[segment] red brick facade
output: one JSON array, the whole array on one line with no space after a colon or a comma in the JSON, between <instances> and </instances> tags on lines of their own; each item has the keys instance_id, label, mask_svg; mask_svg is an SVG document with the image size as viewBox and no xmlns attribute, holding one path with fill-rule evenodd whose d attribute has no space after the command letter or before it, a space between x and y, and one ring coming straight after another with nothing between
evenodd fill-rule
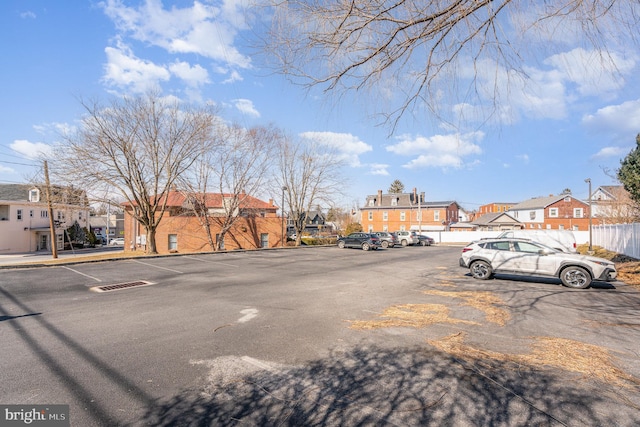
<instances>
[{"instance_id":1,"label":"red brick facade","mask_svg":"<svg viewBox=\"0 0 640 427\"><path fill-rule=\"evenodd\" d=\"M282 217L277 215L278 206L248 196L246 201L240 209L242 213L229 231L224 236L224 250L245 249L255 249L265 247L278 247L282 245ZM187 253L212 251L205 232L198 219L182 207L185 200L174 193L169 196L169 205L156 231L156 245L158 253L167 253L172 252ZM147 231L134 220L131 214L131 207L125 206L125 249L130 251L132 243L136 250L144 250L144 237ZM215 209L222 206L220 201L225 197L216 197L207 198L207 206ZM211 233L215 243L220 230L218 226L210 225Z\"/></svg>"}]
</instances>

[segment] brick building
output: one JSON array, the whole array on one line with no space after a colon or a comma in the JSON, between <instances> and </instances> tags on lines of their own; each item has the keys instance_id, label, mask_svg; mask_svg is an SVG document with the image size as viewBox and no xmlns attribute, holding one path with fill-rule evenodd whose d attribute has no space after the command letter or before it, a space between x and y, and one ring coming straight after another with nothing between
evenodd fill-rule
<instances>
[{"instance_id":1,"label":"brick building","mask_svg":"<svg viewBox=\"0 0 640 427\"><path fill-rule=\"evenodd\" d=\"M589 229L589 204L572 196L571 194L562 194L560 195L534 198L520 203L511 207L508 212L511 216L523 224L525 229L561 229L577 231L585 231ZM597 218L592 218L592 225L600 224Z\"/></svg>"},{"instance_id":2,"label":"brick building","mask_svg":"<svg viewBox=\"0 0 640 427\"><path fill-rule=\"evenodd\" d=\"M282 217L277 215L278 208L271 199L268 203L248 195L241 195L242 199L236 215L237 219L231 229L225 234L223 245L224 250L276 247L282 245L283 224ZM173 191L168 194L167 209L156 231L156 246L159 253L179 252L186 253L211 251L207 236L199 219L189 207L189 200L185 193ZM216 223L215 218L224 216L224 207L234 195L230 194L209 193L199 198L205 201L209 217L212 219L210 228L215 243L220 237L220 228ZM132 205L123 204L125 211L124 232L125 248L129 249L132 244L138 249L144 249L146 241L146 230L132 218Z\"/></svg>"},{"instance_id":3,"label":"brick building","mask_svg":"<svg viewBox=\"0 0 640 427\"><path fill-rule=\"evenodd\" d=\"M448 229L449 225L459 220L459 206L455 201L433 202L424 201L424 192L418 194L415 188L412 193L395 193L383 194L382 190L378 190L377 194L367 196L365 206L361 207L362 222L363 230L368 232L375 231L387 231L391 232L412 230L419 231L435 231Z\"/></svg>"}]
</instances>

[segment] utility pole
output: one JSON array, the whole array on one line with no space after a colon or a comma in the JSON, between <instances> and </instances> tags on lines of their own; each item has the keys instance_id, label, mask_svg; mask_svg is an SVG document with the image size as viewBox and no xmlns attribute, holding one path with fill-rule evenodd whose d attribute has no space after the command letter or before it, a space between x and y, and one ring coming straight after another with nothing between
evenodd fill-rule
<instances>
[{"instance_id":1,"label":"utility pole","mask_svg":"<svg viewBox=\"0 0 640 427\"><path fill-rule=\"evenodd\" d=\"M52 256L54 259L58 258L57 249L57 241L56 236L55 225L53 217L53 209L52 205L50 184L47 161L45 159L44 164L45 186L45 192L47 200L48 213L50 230L51 238L51 242Z\"/></svg>"}]
</instances>

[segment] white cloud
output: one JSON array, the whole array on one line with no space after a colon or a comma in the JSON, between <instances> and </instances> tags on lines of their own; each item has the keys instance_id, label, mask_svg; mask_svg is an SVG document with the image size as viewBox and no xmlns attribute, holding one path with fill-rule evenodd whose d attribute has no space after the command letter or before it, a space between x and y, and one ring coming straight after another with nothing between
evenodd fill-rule
<instances>
[{"instance_id":1,"label":"white cloud","mask_svg":"<svg viewBox=\"0 0 640 427\"><path fill-rule=\"evenodd\" d=\"M518 155L515 157L523 162L523 163L528 164L530 159L529 160L529 156L526 154L520 154L522 155Z\"/></svg>"},{"instance_id":2,"label":"white cloud","mask_svg":"<svg viewBox=\"0 0 640 427\"><path fill-rule=\"evenodd\" d=\"M149 61L142 60L134 56L130 49L123 44L119 44L117 48L108 47L104 49L107 56L107 63L105 67L105 75L103 78L108 85L125 88L137 93L142 93L158 86L159 82L170 80L170 72L162 66L157 65Z\"/></svg>"},{"instance_id":3,"label":"white cloud","mask_svg":"<svg viewBox=\"0 0 640 427\"><path fill-rule=\"evenodd\" d=\"M232 101L236 108L244 114L257 118L260 117L260 113L255 108L252 101L247 99L237 99Z\"/></svg>"},{"instance_id":4,"label":"white cloud","mask_svg":"<svg viewBox=\"0 0 640 427\"><path fill-rule=\"evenodd\" d=\"M359 138L348 133L322 132L305 132L300 134L301 137L311 140L315 142L335 149L340 155L341 159L345 160L353 167L358 167L362 166L359 157L360 155L373 150L372 146L360 140Z\"/></svg>"},{"instance_id":5,"label":"white cloud","mask_svg":"<svg viewBox=\"0 0 640 427\"><path fill-rule=\"evenodd\" d=\"M11 149L20 154L31 160L35 160L39 159L43 157L51 157L53 154L53 148L49 145L44 143L38 142L34 143L26 140L15 140L10 146Z\"/></svg>"},{"instance_id":6,"label":"white cloud","mask_svg":"<svg viewBox=\"0 0 640 427\"><path fill-rule=\"evenodd\" d=\"M197 87L203 84L209 83L209 78L207 70L197 64L193 66L186 62L179 62L177 61L169 66L169 70L176 76L185 82L189 87Z\"/></svg>"},{"instance_id":7,"label":"white cloud","mask_svg":"<svg viewBox=\"0 0 640 427\"><path fill-rule=\"evenodd\" d=\"M26 11L24 12L20 12L19 16L23 19L36 19L36 15L34 12L30 11Z\"/></svg>"},{"instance_id":8,"label":"white cloud","mask_svg":"<svg viewBox=\"0 0 640 427\"><path fill-rule=\"evenodd\" d=\"M622 77L632 71L636 62L632 59L625 59L616 54L593 50L587 51L581 48L577 48L570 51L554 55L546 59L545 63L552 66L562 74L563 79L576 84L578 93L583 96L597 96L601 95L608 96L620 90L624 83Z\"/></svg>"},{"instance_id":9,"label":"white cloud","mask_svg":"<svg viewBox=\"0 0 640 427\"><path fill-rule=\"evenodd\" d=\"M180 8L173 6L169 9L165 9L161 0L146 0L136 8L125 6L121 0L106 0L101 4L107 16L111 18L121 33L140 41L160 47L171 53L192 53L213 59L234 68L249 68L252 60L247 56L241 54L233 44L238 31L247 28L242 11L242 4L228 1L219 6L194 1L192 7Z\"/></svg>"},{"instance_id":10,"label":"white cloud","mask_svg":"<svg viewBox=\"0 0 640 427\"><path fill-rule=\"evenodd\" d=\"M599 109L593 114L585 115L582 120L582 124L591 132L612 135L614 139L623 140L634 140L640 129L640 99L629 101L616 105L612 105Z\"/></svg>"},{"instance_id":11,"label":"white cloud","mask_svg":"<svg viewBox=\"0 0 640 427\"><path fill-rule=\"evenodd\" d=\"M389 165L385 164L380 164L374 163L368 165L370 169L370 170L369 174L373 175L388 176L390 175L388 171L388 169Z\"/></svg>"},{"instance_id":12,"label":"white cloud","mask_svg":"<svg viewBox=\"0 0 640 427\"><path fill-rule=\"evenodd\" d=\"M12 168L1 165L0 166L0 173L13 173L16 171Z\"/></svg>"},{"instance_id":13,"label":"white cloud","mask_svg":"<svg viewBox=\"0 0 640 427\"><path fill-rule=\"evenodd\" d=\"M420 136L414 137L407 135L398 136L399 143L386 147L386 150L399 155L410 156L417 156L404 166L408 168L415 168L436 167L447 168L451 167L456 168L461 168L464 164L464 157L481 154L483 150L476 144L484 138L484 133L480 131L462 134L436 135L428 138Z\"/></svg>"},{"instance_id":14,"label":"white cloud","mask_svg":"<svg viewBox=\"0 0 640 427\"><path fill-rule=\"evenodd\" d=\"M612 157L617 157L621 158L627 155L631 151L633 147L629 146L630 147L604 147L597 153L592 156L593 159L600 159Z\"/></svg>"}]
</instances>

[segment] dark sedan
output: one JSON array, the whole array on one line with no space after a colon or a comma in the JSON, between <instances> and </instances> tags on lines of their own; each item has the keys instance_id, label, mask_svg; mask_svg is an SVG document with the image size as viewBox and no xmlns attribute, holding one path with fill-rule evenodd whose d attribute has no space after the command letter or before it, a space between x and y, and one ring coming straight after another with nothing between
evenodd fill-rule
<instances>
[{"instance_id":1,"label":"dark sedan","mask_svg":"<svg viewBox=\"0 0 640 427\"><path fill-rule=\"evenodd\" d=\"M374 234L367 233L361 232L356 232L343 237L338 238L337 244L339 248L344 248L348 247L355 248L360 248L366 251L371 249L376 250L380 247L380 239Z\"/></svg>"}]
</instances>

